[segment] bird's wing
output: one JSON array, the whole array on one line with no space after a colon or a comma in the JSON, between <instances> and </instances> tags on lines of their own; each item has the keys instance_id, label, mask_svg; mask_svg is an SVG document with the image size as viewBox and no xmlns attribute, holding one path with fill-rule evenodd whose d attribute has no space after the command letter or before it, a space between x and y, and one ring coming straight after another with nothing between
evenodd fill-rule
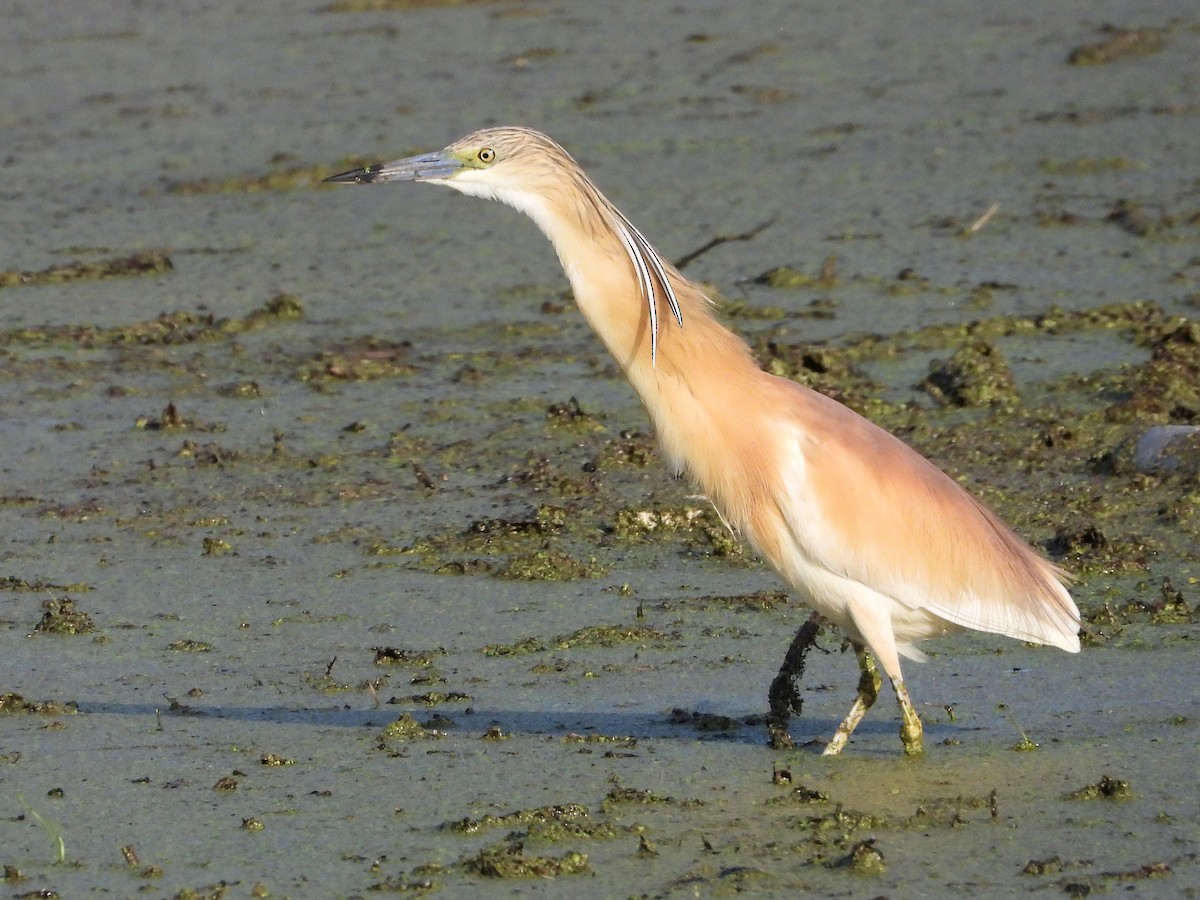
<instances>
[{"instance_id":1,"label":"bird's wing","mask_svg":"<svg viewBox=\"0 0 1200 900\"><path fill-rule=\"evenodd\" d=\"M956 625L1078 651L1079 612L1063 585L1063 573L1035 552L974 497L903 442L836 401L780 379L791 437L786 441L776 499L797 551L805 555L808 562L864 585L912 609L925 609Z\"/></svg>"}]
</instances>

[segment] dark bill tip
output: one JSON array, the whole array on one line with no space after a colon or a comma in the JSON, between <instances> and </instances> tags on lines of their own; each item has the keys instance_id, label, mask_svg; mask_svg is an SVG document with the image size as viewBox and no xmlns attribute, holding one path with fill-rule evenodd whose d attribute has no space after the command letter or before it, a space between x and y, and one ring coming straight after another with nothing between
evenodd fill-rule
<instances>
[{"instance_id":1,"label":"dark bill tip","mask_svg":"<svg viewBox=\"0 0 1200 900\"><path fill-rule=\"evenodd\" d=\"M381 163L355 169L325 178L322 182L337 183L370 183L376 180L385 165Z\"/></svg>"}]
</instances>

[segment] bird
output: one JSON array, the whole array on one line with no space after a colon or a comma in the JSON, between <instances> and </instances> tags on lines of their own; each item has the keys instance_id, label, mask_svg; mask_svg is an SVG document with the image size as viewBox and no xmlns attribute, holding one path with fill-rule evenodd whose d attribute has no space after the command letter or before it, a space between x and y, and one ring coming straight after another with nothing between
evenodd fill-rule
<instances>
[{"instance_id":1,"label":"bird","mask_svg":"<svg viewBox=\"0 0 1200 900\"><path fill-rule=\"evenodd\" d=\"M363 167L325 178L335 183L419 182L445 186L471 196L501 201L530 217L553 245L582 314L623 371L650 416L663 455L676 474L686 473L732 531L742 536L814 613L797 634L770 698L786 730L789 703L774 696L784 676L798 676L821 617L837 627L854 649L861 674L855 701L822 751L829 756L841 752L882 687L875 660L889 678L900 711L900 738L906 756L924 752L923 725L902 676L900 658L924 661L916 642L962 630L987 632L1077 653L1081 615L1067 588L1069 576L1031 547L967 490L903 441L827 395L761 369L747 343L718 320L713 297L660 255L563 147L537 130L510 126L480 129L436 151ZM801 711L793 688L791 710Z\"/></svg>"}]
</instances>

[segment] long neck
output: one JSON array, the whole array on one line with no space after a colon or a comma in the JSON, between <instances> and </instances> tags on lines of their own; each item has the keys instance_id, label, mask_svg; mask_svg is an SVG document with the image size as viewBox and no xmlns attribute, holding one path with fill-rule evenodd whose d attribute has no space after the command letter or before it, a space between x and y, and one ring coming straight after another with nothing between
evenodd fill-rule
<instances>
[{"instance_id":1,"label":"long neck","mask_svg":"<svg viewBox=\"0 0 1200 900\"><path fill-rule=\"evenodd\" d=\"M686 470L711 493L709 498L733 527L744 527L754 498L747 494L746 484L760 486L761 472L739 471L739 461L759 458L762 431L740 416L742 392L757 379L766 378L743 341L713 318L706 294L667 263L665 267L681 309L684 324L680 326L659 296L657 358L652 360L648 306L627 253L615 234L597 229L586 215L576 215L576 205L546 204L527 210L555 246L581 312L622 368L652 417L663 451L676 471Z\"/></svg>"}]
</instances>

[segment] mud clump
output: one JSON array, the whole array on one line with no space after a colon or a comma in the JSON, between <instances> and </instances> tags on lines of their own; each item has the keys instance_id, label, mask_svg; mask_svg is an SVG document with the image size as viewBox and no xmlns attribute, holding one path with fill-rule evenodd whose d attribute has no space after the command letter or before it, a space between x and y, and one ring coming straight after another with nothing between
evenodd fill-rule
<instances>
[{"instance_id":1,"label":"mud clump","mask_svg":"<svg viewBox=\"0 0 1200 900\"><path fill-rule=\"evenodd\" d=\"M936 362L920 386L941 405L960 407L987 407L1012 408L1019 405L1020 400L1013 374L1002 354L993 344L983 341L973 341L961 347L949 360Z\"/></svg>"},{"instance_id":2,"label":"mud clump","mask_svg":"<svg viewBox=\"0 0 1200 900\"><path fill-rule=\"evenodd\" d=\"M1200 423L1200 322L1180 319L1151 342L1151 358L1133 373L1127 385L1128 399L1108 407L1105 414L1109 421L1119 422L1195 424Z\"/></svg>"},{"instance_id":3,"label":"mud clump","mask_svg":"<svg viewBox=\"0 0 1200 900\"><path fill-rule=\"evenodd\" d=\"M34 630L38 633L68 635L86 634L96 631L96 627L88 613L76 608L74 600L68 597L63 598L47 600L43 604L44 611L41 619L35 626Z\"/></svg>"},{"instance_id":4,"label":"mud clump","mask_svg":"<svg viewBox=\"0 0 1200 900\"><path fill-rule=\"evenodd\" d=\"M161 274L172 271L175 267L164 250L143 251L131 255L89 262L74 262L55 266L36 272L9 270L0 271L0 288L17 286L58 284L75 281L98 280L111 278Z\"/></svg>"},{"instance_id":5,"label":"mud clump","mask_svg":"<svg viewBox=\"0 0 1200 900\"><path fill-rule=\"evenodd\" d=\"M1133 56L1153 54L1161 51L1165 44L1164 34L1160 29L1146 28L1132 28L1109 25L1105 25L1101 30L1104 36L1101 41L1077 46L1070 51L1067 58L1068 64L1078 66L1090 66L1108 64Z\"/></svg>"}]
</instances>

